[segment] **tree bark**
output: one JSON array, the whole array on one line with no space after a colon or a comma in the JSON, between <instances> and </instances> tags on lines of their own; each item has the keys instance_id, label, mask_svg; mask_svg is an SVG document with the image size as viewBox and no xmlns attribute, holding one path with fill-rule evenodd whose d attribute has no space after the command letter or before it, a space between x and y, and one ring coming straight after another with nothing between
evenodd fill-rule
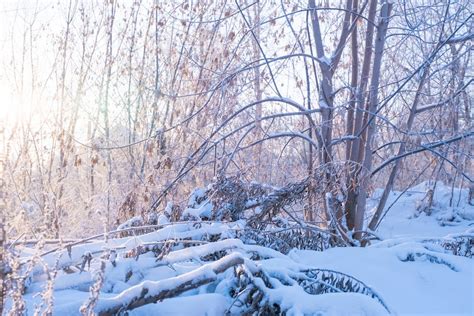
<instances>
[{"instance_id":1,"label":"tree bark","mask_svg":"<svg viewBox=\"0 0 474 316\"><path fill-rule=\"evenodd\" d=\"M372 167L372 161L373 155L372 144L374 136L376 132L376 118L375 114L377 110L378 100L378 91L380 76L382 60L384 49L390 14L393 5L387 1L384 1L381 6L379 23L375 43L373 68L369 96L368 112L367 141L366 139L362 176L362 180L360 183L359 193L357 197L357 203L354 222L354 228L356 232L353 238L360 239L364 224L364 219L366 204L367 193L370 177L370 171Z\"/></svg>"},{"instance_id":2,"label":"tree bark","mask_svg":"<svg viewBox=\"0 0 474 316\"><path fill-rule=\"evenodd\" d=\"M368 20L365 42L364 56L360 82L355 92L356 102L356 110L353 128L354 134L357 135L361 132L364 113L363 106L365 98L365 92L369 78L372 56L373 40L375 24L372 22L375 20L377 5L377 0L372 0L369 7ZM363 157L362 144L362 139L360 135L355 140L347 144L350 148L350 156L349 163L351 166L351 171L347 183L348 191L345 206L346 223L349 230L353 230L355 225L355 218L358 188L358 178Z\"/></svg>"}]
</instances>

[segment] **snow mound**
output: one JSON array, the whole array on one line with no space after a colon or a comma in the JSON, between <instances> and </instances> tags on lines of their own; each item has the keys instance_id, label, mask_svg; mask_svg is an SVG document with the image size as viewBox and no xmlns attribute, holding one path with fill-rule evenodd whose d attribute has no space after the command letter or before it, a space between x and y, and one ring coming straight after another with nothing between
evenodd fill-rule
<instances>
[{"instance_id":1,"label":"snow mound","mask_svg":"<svg viewBox=\"0 0 474 316\"><path fill-rule=\"evenodd\" d=\"M403 192L391 192L387 201L385 211L386 215L376 232L385 239L404 236L409 237L442 237L452 233L461 233L474 226L474 206L469 204L468 199L468 189L454 188L446 185L441 182L436 183L425 181ZM373 210L376 206L380 197L382 190L375 190L372 198L368 200L368 207ZM432 203L429 203L429 191L433 189Z\"/></svg>"}]
</instances>

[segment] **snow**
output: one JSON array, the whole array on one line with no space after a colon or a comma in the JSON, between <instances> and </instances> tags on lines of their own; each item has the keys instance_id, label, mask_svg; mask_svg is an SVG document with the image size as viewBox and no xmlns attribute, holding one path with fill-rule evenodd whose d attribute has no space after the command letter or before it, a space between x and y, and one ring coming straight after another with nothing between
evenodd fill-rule
<instances>
[{"instance_id":1,"label":"snow","mask_svg":"<svg viewBox=\"0 0 474 316\"><path fill-rule=\"evenodd\" d=\"M371 247L363 248L336 248L321 252L294 250L290 253L290 257L300 263L316 265L320 268L328 268L349 274L363 281L378 292L392 309L399 314L404 315L422 313L428 315L442 314L447 315L473 315L474 311L473 300L473 290L474 284L472 259L450 255L446 255L449 260L459 271L455 271L446 265L433 263L423 259L412 261L402 261L404 254L415 249L405 247L392 249Z\"/></svg>"},{"instance_id":2,"label":"snow","mask_svg":"<svg viewBox=\"0 0 474 316\"><path fill-rule=\"evenodd\" d=\"M334 248L321 252L294 250L288 255L297 262L347 273L363 281L379 293L393 310L400 315L474 315L474 268L473 259L446 253L435 244L426 243L431 240L447 239L459 236L474 234L474 207L467 203L467 190L453 189L453 206L449 205L452 188L439 182L434 193L434 206L430 217L424 213L416 215L416 205L423 199L430 184L423 182L407 191L393 206L377 231L385 240L364 248ZM401 192L391 192L387 205L391 205ZM374 207L381 190L375 194L368 207ZM458 218L445 215L456 213ZM447 218L450 225L442 222ZM410 254L415 258L407 260ZM435 262L429 261L435 257Z\"/></svg>"},{"instance_id":3,"label":"snow","mask_svg":"<svg viewBox=\"0 0 474 316\"><path fill-rule=\"evenodd\" d=\"M96 310L128 304L146 288L148 296L178 288L184 284L203 281L207 284L186 291L175 297L133 309L129 315L222 315L229 311L233 314L240 314L235 302L228 292L234 282L234 268L219 269L223 263L239 260L244 263L243 269L254 275L260 273L267 275L271 288L266 289L263 301L278 304L289 315L386 315L389 311L401 315L474 315L474 267L472 258L453 254L441 246L445 242L452 242L462 237L474 236L474 207L467 203L467 190L448 187L441 183L437 183L430 215L416 210L432 183L421 183L404 193L394 192L390 194L387 207L397 200L376 232L384 240L376 241L366 247L345 247L329 249L323 252L294 249L287 255L263 246L246 244L235 238L235 231L243 228L243 221L231 223L210 222L170 223L165 215L157 214L158 222L164 226L153 232L142 235L91 241L74 247L69 255L66 249L60 252L59 266L64 267L81 261L81 256L89 252L93 257L91 267L80 273L78 268L72 267L74 273L59 271L54 283L54 315L79 315L79 308L89 297L89 290L99 270L98 254L109 248L117 252L106 263L104 282ZM304 276L302 271L318 268L341 272L358 280L384 301L361 293L329 293L314 295L308 293L294 280ZM41 294L47 284L43 265L36 264L24 296L28 315L32 315L41 302ZM178 246L158 259L151 251L138 257L123 255L146 245L161 244L172 239ZM195 191L187 207L191 210L198 210L210 205L201 191ZM44 264L52 268L57 261L58 252L43 256ZM225 256L215 261L201 261L204 256L224 252ZM24 261L34 255L33 249L23 249L20 255ZM202 236L221 234L220 240L211 242L203 241ZM373 208L381 194L379 189L369 201L368 207ZM254 278L256 287L267 288L261 278ZM197 242L191 246L179 245L180 240ZM258 260L250 259L254 254L258 254ZM7 300L7 308L13 303Z\"/></svg>"},{"instance_id":4,"label":"snow","mask_svg":"<svg viewBox=\"0 0 474 316\"><path fill-rule=\"evenodd\" d=\"M141 216L136 216L131 218L122 224L117 227L117 231L118 230L126 229L131 227L143 225L143 220Z\"/></svg>"},{"instance_id":5,"label":"snow","mask_svg":"<svg viewBox=\"0 0 474 316\"><path fill-rule=\"evenodd\" d=\"M326 56L321 56L323 57L319 57L318 60L321 63L327 66L330 66L332 61L333 57L329 58Z\"/></svg>"},{"instance_id":6,"label":"snow","mask_svg":"<svg viewBox=\"0 0 474 316\"><path fill-rule=\"evenodd\" d=\"M206 190L199 188L193 191L190 197L188 202L188 206L183 212L183 218L187 218L187 217L200 219L201 218L210 218L213 207L212 203L208 200L206 196Z\"/></svg>"},{"instance_id":7,"label":"snow","mask_svg":"<svg viewBox=\"0 0 474 316\"><path fill-rule=\"evenodd\" d=\"M187 207L183 212L183 217L189 216L192 218L203 218L201 217L209 218L211 214L213 208L211 203L205 203L197 208L195 208Z\"/></svg>"},{"instance_id":8,"label":"snow","mask_svg":"<svg viewBox=\"0 0 474 316\"><path fill-rule=\"evenodd\" d=\"M292 288L280 288L272 291L272 295L279 295L281 299L282 308L288 309L287 315L297 315L346 316L354 315L379 316L388 315L388 313L383 307L367 296L355 293L346 294L334 293L330 293L316 296L308 294L298 287ZM298 301L293 298L298 296Z\"/></svg>"},{"instance_id":9,"label":"snow","mask_svg":"<svg viewBox=\"0 0 474 316\"><path fill-rule=\"evenodd\" d=\"M158 225L162 225L169 224L170 222L167 216L163 214L161 214L158 216L157 223Z\"/></svg>"},{"instance_id":10,"label":"snow","mask_svg":"<svg viewBox=\"0 0 474 316\"><path fill-rule=\"evenodd\" d=\"M234 239L228 239L217 242L180 250L175 251L166 256L159 264L168 265L178 262L200 257L205 255L226 249L230 249L244 246L241 240Z\"/></svg>"},{"instance_id":11,"label":"snow","mask_svg":"<svg viewBox=\"0 0 474 316\"><path fill-rule=\"evenodd\" d=\"M212 316L219 316L224 315L226 311L232 302L229 298L223 295L214 293L208 293L197 296L178 297L169 299L155 304L151 304L144 306L132 311L129 315L141 316L170 315L176 315L199 316L205 315Z\"/></svg>"},{"instance_id":12,"label":"snow","mask_svg":"<svg viewBox=\"0 0 474 316\"><path fill-rule=\"evenodd\" d=\"M435 237L442 237L452 233L461 233L474 226L474 206L467 204L468 189L453 189L453 206L449 205L451 194L451 187L443 185L440 181L436 186L432 215L429 216L424 213L417 214L416 207L424 197L427 191L430 187L428 182L422 182L422 183L409 189L393 206L389 211L377 230L377 234L382 236L386 239L390 238L409 237L422 237L426 238ZM387 207L391 205L400 194L400 192L392 192L389 196L387 203ZM369 200L368 205L369 209L374 207L378 197L382 194L380 189L374 195L376 198ZM441 220L448 218L448 214L456 214L453 221Z\"/></svg>"}]
</instances>

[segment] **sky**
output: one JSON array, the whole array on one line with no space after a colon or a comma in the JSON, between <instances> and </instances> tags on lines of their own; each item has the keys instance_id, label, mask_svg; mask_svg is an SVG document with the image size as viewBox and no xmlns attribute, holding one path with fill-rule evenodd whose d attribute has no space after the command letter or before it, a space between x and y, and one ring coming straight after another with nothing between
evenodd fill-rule
<instances>
[{"instance_id":1,"label":"sky","mask_svg":"<svg viewBox=\"0 0 474 316\"><path fill-rule=\"evenodd\" d=\"M31 97L31 82L32 76L31 67L27 68L33 62L36 69L34 75L39 83L41 81L40 77L43 73L42 68L47 66L49 58L47 55L48 47L51 47L50 39L47 39L41 31L43 27L61 27L53 24L60 22L55 17L56 10L51 10L58 3L50 0L22 1L3 0L0 4L0 42L2 47L0 50L0 120L10 122L23 117L28 117L33 104L32 102L23 102L22 97L30 94L30 99L38 100L37 96ZM36 52L31 52L28 44L30 40L27 30L30 22L33 28L33 45ZM23 53L23 44L26 39L27 47L25 57L25 67L23 70L19 67L22 63ZM20 84L19 77L15 77L14 73L18 75L23 71L24 82L23 93L18 93L22 89ZM36 53L41 50L41 54ZM38 69L40 74L36 73ZM36 20L34 18L36 12Z\"/></svg>"}]
</instances>

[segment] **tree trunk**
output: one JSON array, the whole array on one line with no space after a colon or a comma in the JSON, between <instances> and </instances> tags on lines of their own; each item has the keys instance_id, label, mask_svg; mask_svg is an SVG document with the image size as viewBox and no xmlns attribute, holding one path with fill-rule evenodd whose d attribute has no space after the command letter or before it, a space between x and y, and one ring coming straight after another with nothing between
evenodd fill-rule
<instances>
[{"instance_id":1,"label":"tree trunk","mask_svg":"<svg viewBox=\"0 0 474 316\"><path fill-rule=\"evenodd\" d=\"M347 227L349 230L353 230L355 225L355 218L358 188L358 178L363 157L362 145L361 132L364 112L363 107L365 96L365 92L369 78L372 55L374 28L375 28L373 23L368 23L367 28L365 42L364 57L361 76L358 87L355 92L356 102L356 110L353 129L355 135L359 135L354 141L347 143L350 148L350 157L349 162L351 169L348 181L347 182L348 191L345 206L345 211ZM372 0L369 7L368 20L373 22L375 19L377 4L377 0Z\"/></svg>"},{"instance_id":2,"label":"tree trunk","mask_svg":"<svg viewBox=\"0 0 474 316\"><path fill-rule=\"evenodd\" d=\"M356 232L354 236L356 239L360 239L362 235L361 231L363 230L367 193L370 177L370 171L372 167L372 163L373 153L372 144L376 129L376 118L375 114L377 110L378 102L378 90L384 46L388 27L390 13L392 8L392 4L384 0L381 7L379 23L375 43L373 68L369 95L367 130L367 139L365 145L365 151L364 156L363 169L361 174L362 178L360 185L359 193L357 197L357 204L354 223L354 228Z\"/></svg>"},{"instance_id":3,"label":"tree trunk","mask_svg":"<svg viewBox=\"0 0 474 316\"><path fill-rule=\"evenodd\" d=\"M6 279L5 272L5 249L6 236L5 231L5 221L6 217L5 214L7 210L6 199L6 188L5 177L4 177L6 169L6 158L5 154L6 150L5 146L5 137L4 122L0 120L0 144L3 144L0 148L0 315L3 315L4 303L4 298L6 291L4 284Z\"/></svg>"}]
</instances>

